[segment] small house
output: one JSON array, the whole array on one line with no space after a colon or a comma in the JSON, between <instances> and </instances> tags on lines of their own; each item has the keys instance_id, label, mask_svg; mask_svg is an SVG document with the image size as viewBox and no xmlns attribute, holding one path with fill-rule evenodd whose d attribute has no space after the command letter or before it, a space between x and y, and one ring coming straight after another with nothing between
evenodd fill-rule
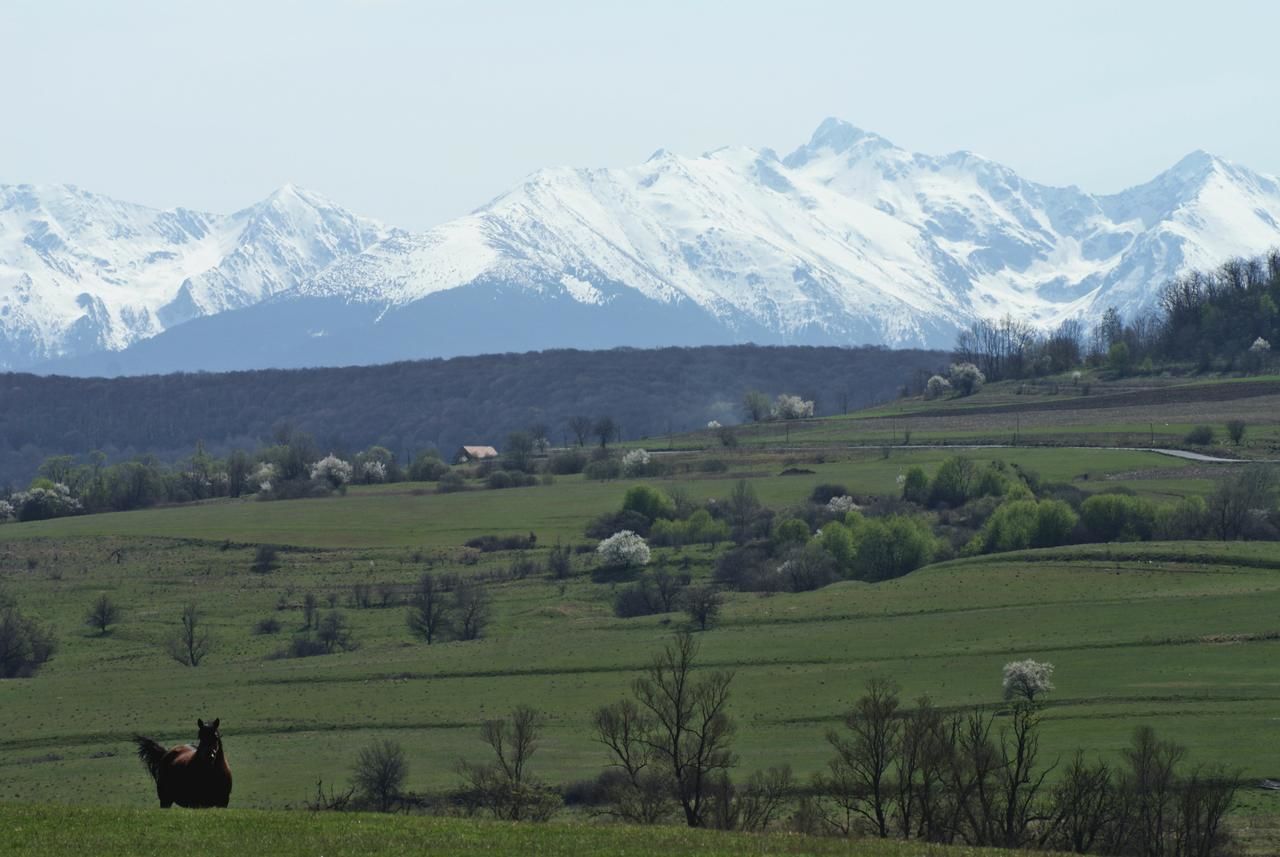
<instances>
[{"instance_id":1,"label":"small house","mask_svg":"<svg viewBox=\"0 0 1280 857\"><path fill-rule=\"evenodd\" d=\"M475 462L498 457L498 452L494 447L490 446L468 445L463 445L459 450L455 458L456 462L460 464Z\"/></svg>"}]
</instances>

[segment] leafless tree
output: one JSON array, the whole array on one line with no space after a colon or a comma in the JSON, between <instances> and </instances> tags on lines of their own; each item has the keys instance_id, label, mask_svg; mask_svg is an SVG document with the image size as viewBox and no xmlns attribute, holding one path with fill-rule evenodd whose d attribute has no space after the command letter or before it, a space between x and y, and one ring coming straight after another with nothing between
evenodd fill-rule
<instances>
[{"instance_id":1,"label":"leafless tree","mask_svg":"<svg viewBox=\"0 0 1280 857\"><path fill-rule=\"evenodd\" d=\"M541 718L537 711L527 706L518 706L506 720L488 720L481 727L481 739L493 750L494 762L479 764L461 761L457 769L464 782L464 796L471 809L489 811L495 818L512 821L545 821L560 807L560 798L554 791L529 774L528 765L538 746Z\"/></svg>"},{"instance_id":2,"label":"leafless tree","mask_svg":"<svg viewBox=\"0 0 1280 857\"><path fill-rule=\"evenodd\" d=\"M896 685L887 679L873 678L867 684L866 691L845 718L846 733L829 730L827 740L837 753L828 766L828 772L816 781L817 791L825 798L823 816L828 828L845 835L855 833L859 819L867 825L873 834L883 838L889 836L894 790L891 785L891 772L899 746L902 724L898 716L900 701Z\"/></svg>"},{"instance_id":3,"label":"leafless tree","mask_svg":"<svg viewBox=\"0 0 1280 857\"><path fill-rule=\"evenodd\" d=\"M714 625L724 602L724 596L717 588L711 585L701 585L684 588L680 600L692 624L702 631L706 631Z\"/></svg>"},{"instance_id":4,"label":"leafless tree","mask_svg":"<svg viewBox=\"0 0 1280 857\"><path fill-rule=\"evenodd\" d=\"M106 635L111 625L118 623L120 616L120 610L107 594L103 593L91 605L84 619L85 624L98 630L100 635Z\"/></svg>"},{"instance_id":5,"label":"leafless tree","mask_svg":"<svg viewBox=\"0 0 1280 857\"><path fill-rule=\"evenodd\" d=\"M447 628L449 616L449 603L443 588L432 574L428 572L421 576L411 596L407 620L408 627L413 634L421 638L429 645L441 637Z\"/></svg>"},{"instance_id":6,"label":"leafless tree","mask_svg":"<svg viewBox=\"0 0 1280 857\"><path fill-rule=\"evenodd\" d=\"M491 598L488 592L478 584L465 580L454 587L452 602L453 626L460 640L469 641L481 638L491 619L492 611Z\"/></svg>"},{"instance_id":7,"label":"leafless tree","mask_svg":"<svg viewBox=\"0 0 1280 857\"><path fill-rule=\"evenodd\" d=\"M408 771L408 762L404 751L400 744L388 739L374 742L360 750L353 771L353 783L362 797L381 812L389 812L400 799Z\"/></svg>"},{"instance_id":8,"label":"leafless tree","mask_svg":"<svg viewBox=\"0 0 1280 857\"><path fill-rule=\"evenodd\" d=\"M579 447L585 446L587 440L591 435L593 423L590 417L580 415L571 417L568 421L568 425Z\"/></svg>"},{"instance_id":9,"label":"leafless tree","mask_svg":"<svg viewBox=\"0 0 1280 857\"><path fill-rule=\"evenodd\" d=\"M212 649L212 640L202 628L202 619L197 606L192 602L184 606L181 616L181 627L169 641L169 653L175 660L189 667L197 667Z\"/></svg>"},{"instance_id":10,"label":"leafless tree","mask_svg":"<svg viewBox=\"0 0 1280 857\"><path fill-rule=\"evenodd\" d=\"M704 827L712 775L731 769L737 760L730 748L737 728L726 711L733 676L731 672L717 671L698 677L693 673L699 648L691 634L681 631L652 661L646 672L633 683L632 691L639 707L652 724L644 740L655 757L667 771L674 785L678 802L690 827Z\"/></svg>"},{"instance_id":11,"label":"leafless tree","mask_svg":"<svg viewBox=\"0 0 1280 857\"><path fill-rule=\"evenodd\" d=\"M655 722L631 699L624 699L598 709L593 721L597 740L609 750L612 761L610 767L620 775L607 780L608 813L628 822L640 824L654 824L666 817L674 806L675 789L669 771L663 767L652 746L651 737Z\"/></svg>"}]
</instances>

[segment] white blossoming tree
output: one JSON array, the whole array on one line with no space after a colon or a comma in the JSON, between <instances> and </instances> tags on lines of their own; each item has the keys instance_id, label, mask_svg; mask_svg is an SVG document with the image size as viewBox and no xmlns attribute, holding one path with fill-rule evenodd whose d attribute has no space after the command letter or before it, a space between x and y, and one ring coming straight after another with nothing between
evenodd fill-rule
<instances>
[{"instance_id":1,"label":"white blossoming tree","mask_svg":"<svg viewBox=\"0 0 1280 857\"><path fill-rule=\"evenodd\" d=\"M651 461L651 456L645 449L634 449L626 453L622 459L622 467L624 475L632 477L644 475L647 471Z\"/></svg>"},{"instance_id":2,"label":"white blossoming tree","mask_svg":"<svg viewBox=\"0 0 1280 857\"><path fill-rule=\"evenodd\" d=\"M1003 691L1005 700L1022 700L1032 703L1039 696L1054 690L1054 685L1051 680L1054 669L1054 664L1027 659L1006 664L1003 671Z\"/></svg>"},{"instance_id":3,"label":"white blossoming tree","mask_svg":"<svg viewBox=\"0 0 1280 857\"><path fill-rule=\"evenodd\" d=\"M317 462L312 466L310 475L312 480L327 482L332 489L338 489L350 482L353 474L353 468L351 464L336 457L332 453Z\"/></svg>"},{"instance_id":4,"label":"white blossoming tree","mask_svg":"<svg viewBox=\"0 0 1280 857\"><path fill-rule=\"evenodd\" d=\"M1249 351L1254 354L1266 355L1270 353L1271 349L1271 343L1262 337L1258 337L1252 344Z\"/></svg>"},{"instance_id":5,"label":"white blossoming tree","mask_svg":"<svg viewBox=\"0 0 1280 857\"><path fill-rule=\"evenodd\" d=\"M276 475L276 469L273 463L266 462L262 462L254 471L250 476L247 484L262 493L269 493L272 489L273 481Z\"/></svg>"},{"instance_id":6,"label":"white blossoming tree","mask_svg":"<svg viewBox=\"0 0 1280 857\"><path fill-rule=\"evenodd\" d=\"M986 381L985 375L974 363L965 363L952 364L950 368L950 382L953 388L962 396L971 395L980 391Z\"/></svg>"},{"instance_id":7,"label":"white blossoming tree","mask_svg":"<svg viewBox=\"0 0 1280 857\"><path fill-rule=\"evenodd\" d=\"M826 505L827 511L835 515L842 517L856 508L856 504L852 496L846 495L839 495L831 498Z\"/></svg>"},{"instance_id":8,"label":"white blossoming tree","mask_svg":"<svg viewBox=\"0 0 1280 857\"><path fill-rule=\"evenodd\" d=\"M814 416L814 402L803 399L799 396L787 394L780 394L777 398L772 411L774 418L785 420L806 419Z\"/></svg>"},{"instance_id":9,"label":"white blossoming tree","mask_svg":"<svg viewBox=\"0 0 1280 857\"><path fill-rule=\"evenodd\" d=\"M13 519L15 514L13 505L7 501L0 500L0 523L4 523Z\"/></svg>"},{"instance_id":10,"label":"white blossoming tree","mask_svg":"<svg viewBox=\"0 0 1280 857\"><path fill-rule=\"evenodd\" d=\"M597 548L597 554L606 566L629 568L643 566L649 562L650 550L644 539L633 531L622 530L601 541Z\"/></svg>"},{"instance_id":11,"label":"white blossoming tree","mask_svg":"<svg viewBox=\"0 0 1280 857\"><path fill-rule=\"evenodd\" d=\"M27 490L13 494L9 500L13 516L22 521L41 520L77 514L82 511L82 503L72 495L68 486L62 483L49 483L45 480L45 484L33 486Z\"/></svg>"},{"instance_id":12,"label":"white blossoming tree","mask_svg":"<svg viewBox=\"0 0 1280 857\"><path fill-rule=\"evenodd\" d=\"M927 400L933 400L941 397L947 394L952 388L950 381L940 375L935 374L929 378L926 384L924 395Z\"/></svg>"},{"instance_id":13,"label":"white blossoming tree","mask_svg":"<svg viewBox=\"0 0 1280 857\"><path fill-rule=\"evenodd\" d=\"M716 430L721 428L722 424L718 420L712 419L707 423L706 428L710 430Z\"/></svg>"}]
</instances>

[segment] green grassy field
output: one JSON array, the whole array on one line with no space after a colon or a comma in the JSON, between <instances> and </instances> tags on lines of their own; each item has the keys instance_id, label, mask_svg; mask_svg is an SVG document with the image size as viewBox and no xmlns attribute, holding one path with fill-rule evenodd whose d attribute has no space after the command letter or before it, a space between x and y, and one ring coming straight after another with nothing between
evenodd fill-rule
<instances>
[{"instance_id":1,"label":"green grassy field","mask_svg":"<svg viewBox=\"0 0 1280 857\"><path fill-rule=\"evenodd\" d=\"M537 576L491 584L497 615L486 640L425 646L408 635L401 596L425 568L479 575L512 562L512 554L492 554L464 566L463 541L484 533L537 533L540 554L556 542L581 543L587 520L619 505L630 481L598 482L563 476L548 486L439 495L423 484L359 487L338 498L279 502L231 501L0 526L0 583L60 635L60 651L35 679L0 681L0 801L146 807L154 804L153 786L130 750L135 731L175 744L193 738L195 717L220 718L236 782L233 807L275 810L300 807L322 781L345 782L358 748L374 738L395 737L409 752L409 789L429 792L455 785L457 760L484 757L477 726L523 702L544 711L549 725L533 765L537 775L559 785L595 776L608 761L587 726L593 709L626 693L630 680L683 620L676 614L625 620L613 617L614 584L593 582L586 556L567 582ZM943 706L998 705L1002 664L1025 656L1058 666L1042 732L1049 760L1081 747L1110 756L1144 723L1187 745L1196 760L1225 763L1252 778L1280 775L1280 746L1272 741L1280 703L1280 558L1273 544L1183 543L1080 546L950 561L877 585L849 581L804 594L731 594L719 626L700 636L705 663L734 670L733 702L743 772L788 762L802 777L819 770L830 754L823 738L874 675L894 677L908 699L927 692ZM858 494L895 494L898 474L916 463L931 472L952 452L935 449L850 451L832 443L801 452L716 451L670 457L672 476L651 481L660 488L680 486L695 498L724 497L742 477L775 509L800 503L819 482L842 482ZM1205 491L1221 468L1135 450L1018 448L967 452L978 461L998 458L1089 492L1121 487L1162 500ZM538 832L503 828L507 851L614 853L741 853L916 854L786 838L682 839L683 831L661 831L623 846L591 827L553 826ZM324 818L295 853L356 849L371 830L388 854L411 848L419 836L438 837L447 853L493 853L492 827L441 821ZM150 853L180 829L158 821L154 840L128 838L137 817L122 810L73 810L74 825L57 826L49 809L0 808L0 823L29 837L17 853L60 853L52 843L75 842L76 824L106 826L105 853ZM346 611L359 648L304 660L272 658L301 625L301 600L310 592ZM169 659L163 648L184 603L197 602L217 643L207 662L192 670ZM232 813L199 818L214 835L260 835L290 842L311 816ZM119 627L99 637L80 623L89 602L105 591L126 609ZM703 578L717 551L703 546L656 553ZM397 605L355 610L345 602L357 582L388 589ZM1243 792L1240 819L1280 815L1276 793ZM280 569L264 574L249 569L256 544L284 544ZM284 624L278 635L251 634L254 623L270 616ZM703 473L697 463L711 455L724 460L725 472ZM782 477L784 467L813 471Z\"/></svg>"},{"instance_id":2,"label":"green grassy field","mask_svg":"<svg viewBox=\"0 0 1280 857\"><path fill-rule=\"evenodd\" d=\"M1018 857L1029 852L959 847L929 847L892 841L823 839L782 834L747 835L673 827L626 827L577 824L522 825L420 817L289 813L237 810L197 813L177 811L161 813L117 809L14 806L0 805L0 827L5 853L17 857L49 857L82 852L88 841L98 857L165 857L177 853L238 857L251 848L256 853L276 855L358 854L379 855L544 855L548 857L664 857L675 853L695 857L735 857L739 855L839 855L843 857L917 857L922 854L950 857Z\"/></svg>"}]
</instances>

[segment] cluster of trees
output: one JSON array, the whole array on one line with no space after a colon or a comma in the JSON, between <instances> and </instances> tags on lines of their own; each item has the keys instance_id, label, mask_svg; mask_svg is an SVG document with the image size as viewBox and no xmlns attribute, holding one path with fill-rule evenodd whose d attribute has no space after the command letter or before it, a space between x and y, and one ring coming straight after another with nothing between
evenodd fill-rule
<instances>
[{"instance_id":1,"label":"cluster of trees","mask_svg":"<svg viewBox=\"0 0 1280 857\"><path fill-rule=\"evenodd\" d=\"M492 601L489 592L474 581L438 577L426 571L419 579L410 596L406 622L411 633L429 645L451 639L467 641L481 639L492 619Z\"/></svg>"},{"instance_id":2,"label":"cluster of trees","mask_svg":"<svg viewBox=\"0 0 1280 857\"><path fill-rule=\"evenodd\" d=\"M749 390L743 398L742 412L744 419L749 422L761 422L769 420L792 420L814 418L816 411L816 404L814 399L792 394L780 393L772 403L766 394L757 390ZM715 425L708 424L708 428L717 429L724 428L717 421ZM847 412L847 400L842 398L842 405Z\"/></svg>"},{"instance_id":3,"label":"cluster of trees","mask_svg":"<svg viewBox=\"0 0 1280 857\"><path fill-rule=\"evenodd\" d=\"M831 730L827 739L835 752L825 771L814 778L810 797L799 813L809 829L845 835L861 834L945 843L1114 855L1178 855L1208 857L1229 853L1230 843L1223 822L1234 801L1239 776L1218 768L1185 765L1186 749L1158 738L1150 727L1138 727L1118 764L1089 760L1078 750L1052 785L1047 778L1057 765L1041 764L1039 738L1042 709L1036 697L1051 688L1044 664L1026 660L1005 666L1006 708L945 713L924 696L912 706L904 705L893 682L875 678L845 718L843 730Z\"/></svg>"},{"instance_id":4,"label":"cluster of trees","mask_svg":"<svg viewBox=\"0 0 1280 857\"><path fill-rule=\"evenodd\" d=\"M380 366L188 374L110 379L0 375L0 483L28 483L42 460L53 455L85 456L100 449L111 464L149 453L166 463L178 462L202 438L211 453L224 458L234 448L251 449L270 438L281 425L312 434L326 452L381 446L399 452L429 448L451 451L464 444L485 443L541 423L555 446L568 445L576 436L568 421L579 414L607 414L634 439L702 428L712 419L727 424L738 421L739 404L747 389L781 391L805 384L806 396L823 413L835 413L894 397L903 378L932 369L945 360L939 352L869 348L740 346L592 351L561 350L404 362Z\"/></svg>"},{"instance_id":5,"label":"cluster of trees","mask_svg":"<svg viewBox=\"0 0 1280 857\"><path fill-rule=\"evenodd\" d=\"M1118 761L1091 760L1080 750L1071 756L1054 782L1049 778L1060 762L1044 765L1039 747L1044 695L1053 690L1052 665L1031 660L1011 662L1003 670L1004 705L963 710L941 709L926 695L907 705L893 681L875 677L827 739L832 754L824 769L803 783L784 765L736 780L738 726L729 709L734 673L700 666L698 642L687 632L679 632L632 682L629 695L594 711L591 730L610 763L596 779L555 789L532 773L530 763L541 741L542 717L533 708L518 706L508 718L486 721L480 731L492 759L457 763L460 786L433 801L405 792L408 764L404 750L392 742L376 742L359 753L351 788L337 800L319 787L314 809L352 809L351 803L384 811L414 803L445 812L526 821L547 821L569 800L595 815L637 824L682 823L690 827L758 831L777 827L816 835L894 838L931 843L1063 851L1082 854L1222 857L1233 847L1223 820L1234 805L1239 776L1218 768L1187 764L1186 749L1140 726Z\"/></svg>"},{"instance_id":6,"label":"cluster of trees","mask_svg":"<svg viewBox=\"0 0 1280 857\"><path fill-rule=\"evenodd\" d=\"M1010 316L1000 320L981 320L959 333L953 355L958 362L974 364L987 379L1029 378L1065 372L1083 365L1104 368L1122 376L1137 371L1149 371L1161 363L1194 360L1200 370L1261 372L1273 363L1272 343L1280 342L1280 249L1252 259L1232 259L1213 271L1192 271L1167 283L1161 292L1158 309L1126 321L1115 308L1108 308L1096 324L1087 327L1080 319L1067 319L1048 335Z\"/></svg>"}]
</instances>

